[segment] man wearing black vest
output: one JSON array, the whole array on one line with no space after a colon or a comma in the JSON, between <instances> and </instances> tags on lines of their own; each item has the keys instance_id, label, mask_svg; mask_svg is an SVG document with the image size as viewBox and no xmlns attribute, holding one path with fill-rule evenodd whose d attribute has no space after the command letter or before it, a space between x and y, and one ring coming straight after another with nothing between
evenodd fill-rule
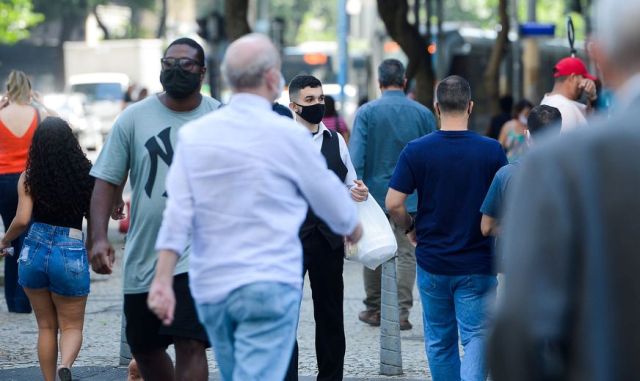
<instances>
[{"instance_id":1,"label":"man wearing black vest","mask_svg":"<svg viewBox=\"0 0 640 381\"><path fill-rule=\"evenodd\" d=\"M345 341L343 315L343 256L344 252L343 237L336 234L310 210L300 230L300 237L304 251L303 276L308 272L312 291L316 329L315 345L319 372L317 380L342 380L345 350ZM292 80L289 86L290 108L294 111L296 120L310 131L314 143L325 158L328 166L351 191L352 198L359 202L366 200L369 191L362 181L356 179L356 173L352 163L346 143L340 134L327 129L321 121L325 110L322 84L317 78L307 75L299 75ZM288 381L297 380L297 353L298 349L296 344L286 379Z\"/></svg>"}]
</instances>

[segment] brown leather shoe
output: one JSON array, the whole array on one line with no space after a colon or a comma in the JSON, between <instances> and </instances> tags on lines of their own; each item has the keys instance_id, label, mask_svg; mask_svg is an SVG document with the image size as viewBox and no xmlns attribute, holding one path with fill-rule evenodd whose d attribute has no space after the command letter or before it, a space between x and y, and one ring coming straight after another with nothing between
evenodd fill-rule
<instances>
[{"instance_id":1,"label":"brown leather shoe","mask_svg":"<svg viewBox=\"0 0 640 381\"><path fill-rule=\"evenodd\" d=\"M360 312L358 316L360 321L361 321L375 327L380 326L380 312L379 312L367 310Z\"/></svg>"},{"instance_id":2,"label":"brown leather shoe","mask_svg":"<svg viewBox=\"0 0 640 381\"><path fill-rule=\"evenodd\" d=\"M412 329L412 325L408 320L400 320L400 330L410 330Z\"/></svg>"}]
</instances>

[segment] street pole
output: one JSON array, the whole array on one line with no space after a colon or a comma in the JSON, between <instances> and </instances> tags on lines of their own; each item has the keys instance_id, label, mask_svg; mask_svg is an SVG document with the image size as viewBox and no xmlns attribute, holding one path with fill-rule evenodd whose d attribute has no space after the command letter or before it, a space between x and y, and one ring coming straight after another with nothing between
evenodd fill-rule
<instances>
[{"instance_id":1,"label":"street pole","mask_svg":"<svg viewBox=\"0 0 640 381\"><path fill-rule=\"evenodd\" d=\"M120 353L119 366L128 366L132 358L132 356L129 345L128 345L125 333L126 331L126 322L124 313L123 311L121 319L121 326L120 349Z\"/></svg>"},{"instance_id":2,"label":"street pole","mask_svg":"<svg viewBox=\"0 0 640 381\"><path fill-rule=\"evenodd\" d=\"M444 55L444 36L443 32L444 12L443 0L436 0L437 30L436 44L437 48L436 57L436 64L437 66L435 71L438 80L446 75L446 71L444 63L445 56Z\"/></svg>"},{"instance_id":3,"label":"street pole","mask_svg":"<svg viewBox=\"0 0 640 381\"><path fill-rule=\"evenodd\" d=\"M400 330L397 286L396 263L396 257L395 257L382 264L381 307L380 348L380 373L387 376L403 374Z\"/></svg>"},{"instance_id":4,"label":"street pole","mask_svg":"<svg viewBox=\"0 0 640 381\"><path fill-rule=\"evenodd\" d=\"M527 13L527 17L529 22L535 22L537 21L536 8L536 0L528 0Z\"/></svg>"},{"instance_id":5,"label":"street pole","mask_svg":"<svg viewBox=\"0 0 640 381\"><path fill-rule=\"evenodd\" d=\"M338 78L338 83L340 87L339 101L343 110L344 110L345 98L345 86L347 81L348 67L348 50L347 41L348 31L346 5L346 0L338 0L338 29L337 33L338 37L338 57L339 61Z\"/></svg>"}]
</instances>

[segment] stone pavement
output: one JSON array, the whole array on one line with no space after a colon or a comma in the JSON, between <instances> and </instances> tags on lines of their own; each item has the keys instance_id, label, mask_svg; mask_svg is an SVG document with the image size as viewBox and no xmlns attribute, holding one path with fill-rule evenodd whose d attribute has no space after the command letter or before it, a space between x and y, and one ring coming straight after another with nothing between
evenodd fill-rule
<instances>
[{"instance_id":1,"label":"stone pavement","mask_svg":"<svg viewBox=\"0 0 640 381\"><path fill-rule=\"evenodd\" d=\"M362 300L364 296L361 264L346 261L344 268L345 292L344 309L347 346L344 372L345 380L430 380L424 345L420 303L417 290L413 290L415 299L410 319L415 327L409 331L402 331L403 376L386 377L379 374L379 328L371 327L358 321L357 314L363 307ZM121 250L119 250L116 269L113 275L107 276L92 273L91 293L87 304L83 346L74 367L74 380L84 380L101 381L126 379L126 369L118 367L122 301L121 288ZM33 315L8 314L4 297L4 290L0 286L0 380L42 380L38 367L36 346L37 340L37 326ZM299 347L299 373L302 380L314 380L317 372L314 348L314 324L311 294L306 278L298 333ZM123 239L115 230L115 224L110 231L111 241L116 243L116 249L123 246ZM214 355L209 351L208 356L212 380L218 380Z\"/></svg>"}]
</instances>

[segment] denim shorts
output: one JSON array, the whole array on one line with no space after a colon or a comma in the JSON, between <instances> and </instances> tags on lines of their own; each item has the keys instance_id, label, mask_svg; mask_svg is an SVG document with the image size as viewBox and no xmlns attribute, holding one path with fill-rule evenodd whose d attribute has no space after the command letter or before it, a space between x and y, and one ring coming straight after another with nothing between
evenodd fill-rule
<instances>
[{"instance_id":1,"label":"denim shorts","mask_svg":"<svg viewBox=\"0 0 640 381\"><path fill-rule=\"evenodd\" d=\"M64 296L85 296L89 294L90 284L88 256L83 240L83 235L80 231L66 227L62 227L36 222L31 227L22 247L18 261L19 282L23 287L36 289L47 288L52 292Z\"/></svg>"}]
</instances>

